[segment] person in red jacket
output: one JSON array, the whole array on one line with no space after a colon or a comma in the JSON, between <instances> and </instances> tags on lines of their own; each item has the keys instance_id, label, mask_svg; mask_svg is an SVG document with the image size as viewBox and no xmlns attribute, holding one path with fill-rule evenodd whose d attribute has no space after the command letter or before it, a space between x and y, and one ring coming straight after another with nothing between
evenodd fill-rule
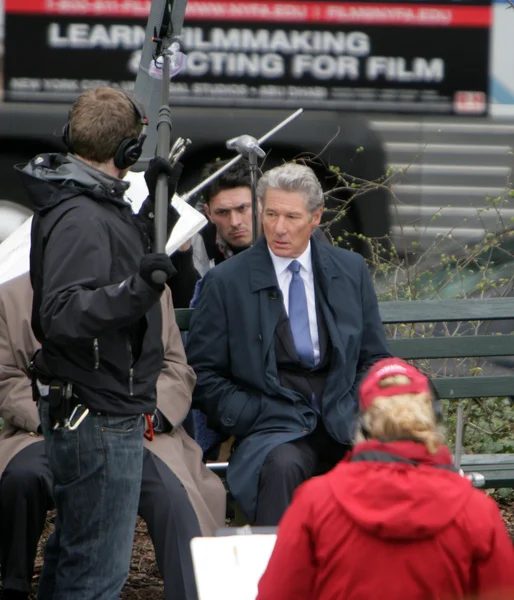
<instances>
[{"instance_id":1,"label":"person in red jacket","mask_svg":"<svg viewBox=\"0 0 514 600\"><path fill-rule=\"evenodd\" d=\"M453 468L451 453L445 445L441 426L438 419L439 407L427 377L401 359L389 358L377 362L370 370L359 391L360 407L359 430L354 450L328 474L311 479L297 489L292 503L279 524L276 544L266 570L259 583L258 600L396 600L400 599L417 600L514 600L514 553L512 544L496 503Z\"/></svg>"}]
</instances>

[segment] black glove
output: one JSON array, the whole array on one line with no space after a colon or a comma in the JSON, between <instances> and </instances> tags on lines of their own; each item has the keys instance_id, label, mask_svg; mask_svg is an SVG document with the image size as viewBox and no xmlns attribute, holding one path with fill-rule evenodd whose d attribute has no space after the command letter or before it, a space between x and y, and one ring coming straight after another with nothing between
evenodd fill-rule
<instances>
[{"instance_id":1,"label":"black glove","mask_svg":"<svg viewBox=\"0 0 514 600\"><path fill-rule=\"evenodd\" d=\"M140 209L138 214L134 216L135 222L141 224L151 243L153 245L155 237L155 224L154 222L155 216L154 212L155 208L154 202L149 196L144 202ZM169 239L172 231L181 216L172 204L169 204L167 214L167 239Z\"/></svg>"},{"instance_id":2,"label":"black glove","mask_svg":"<svg viewBox=\"0 0 514 600\"><path fill-rule=\"evenodd\" d=\"M139 273L142 279L155 290L161 292L164 290L164 284L155 283L152 279L152 273L157 270L164 271L166 274L166 279L170 278L176 274L176 270L173 265L170 258L165 254L157 253L145 254L142 259L141 259Z\"/></svg>"},{"instance_id":3,"label":"black glove","mask_svg":"<svg viewBox=\"0 0 514 600\"><path fill-rule=\"evenodd\" d=\"M151 243L154 244L154 239L155 195L158 177L160 174L164 173L168 175L168 196L171 201L176 191L177 186L183 167L182 163L177 163L172 167L168 161L161 157L154 157L150 162L144 176L149 191L149 195L142 205L136 218L136 222L138 221L143 225ZM179 213L170 202L167 213L167 239L170 236L173 229L180 217Z\"/></svg>"},{"instance_id":4,"label":"black glove","mask_svg":"<svg viewBox=\"0 0 514 600\"><path fill-rule=\"evenodd\" d=\"M155 157L150 160L149 165L144 174L144 176L148 189L150 198L155 201L156 188L159 175L164 174L168 175L168 197L170 201L176 192L178 183L184 166L179 161L172 167L167 159L160 157Z\"/></svg>"}]
</instances>

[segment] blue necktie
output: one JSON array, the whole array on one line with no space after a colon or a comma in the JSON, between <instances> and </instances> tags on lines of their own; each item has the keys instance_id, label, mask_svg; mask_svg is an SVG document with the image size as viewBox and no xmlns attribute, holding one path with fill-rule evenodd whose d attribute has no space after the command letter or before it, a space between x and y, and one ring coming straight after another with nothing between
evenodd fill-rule
<instances>
[{"instance_id":1,"label":"blue necktie","mask_svg":"<svg viewBox=\"0 0 514 600\"><path fill-rule=\"evenodd\" d=\"M314 367L314 351L310 333L306 293L304 282L300 274L301 265L297 260L293 260L287 267L292 272L292 277L289 288L289 319L297 354L301 362L307 366Z\"/></svg>"}]
</instances>

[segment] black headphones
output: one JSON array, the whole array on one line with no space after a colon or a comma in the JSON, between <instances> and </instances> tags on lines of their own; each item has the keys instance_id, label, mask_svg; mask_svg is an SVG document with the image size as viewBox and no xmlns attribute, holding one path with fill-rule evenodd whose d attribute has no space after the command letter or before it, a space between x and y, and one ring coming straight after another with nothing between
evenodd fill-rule
<instances>
[{"instance_id":1,"label":"black headphones","mask_svg":"<svg viewBox=\"0 0 514 600\"><path fill-rule=\"evenodd\" d=\"M144 110L133 98L124 92L122 92L132 105L142 127L139 137L137 139L132 137L124 138L117 147L115 154L113 158L116 169L124 170L134 165L140 157L143 149L143 145L147 135L148 119ZM73 153L73 145L70 133L70 120L64 126L62 132L62 139L69 151Z\"/></svg>"}]
</instances>

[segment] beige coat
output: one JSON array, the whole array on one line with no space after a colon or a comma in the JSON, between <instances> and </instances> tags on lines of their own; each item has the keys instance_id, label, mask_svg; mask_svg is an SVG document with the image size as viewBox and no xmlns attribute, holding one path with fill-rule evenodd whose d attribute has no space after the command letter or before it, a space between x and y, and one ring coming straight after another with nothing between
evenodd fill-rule
<instances>
[{"instance_id":1,"label":"beige coat","mask_svg":"<svg viewBox=\"0 0 514 600\"><path fill-rule=\"evenodd\" d=\"M187 364L179 330L176 325L170 291L167 287L161 301L163 317L164 366L157 385L157 406L174 426L171 434L158 434L152 442L145 440L145 446L163 460L180 480L187 492L197 515L204 535L210 535L215 529L225 524L226 492L218 476L209 471L201 461L202 451L195 441L189 437L181 425L190 408L192 391L195 381L194 372ZM28 374L29 363L38 345L31 328L32 291L29 275L25 274L0 286L0 416L4 421L2 434L0 438L0 476L11 458L26 446L43 439L37 432L39 421L38 411L33 400Z\"/></svg>"}]
</instances>

